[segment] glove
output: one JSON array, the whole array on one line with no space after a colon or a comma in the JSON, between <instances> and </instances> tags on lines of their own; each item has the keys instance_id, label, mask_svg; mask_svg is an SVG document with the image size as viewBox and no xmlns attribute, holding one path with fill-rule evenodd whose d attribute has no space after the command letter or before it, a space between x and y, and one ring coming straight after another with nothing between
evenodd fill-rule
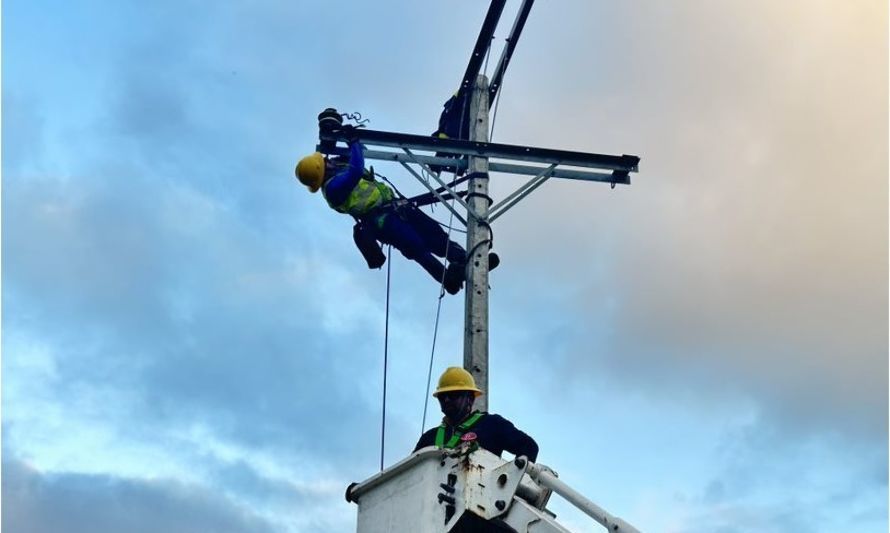
<instances>
[{"instance_id":1,"label":"glove","mask_svg":"<svg viewBox=\"0 0 890 533\"><path fill-rule=\"evenodd\" d=\"M347 124L342 127L341 131L346 137L348 142L351 144L358 141L357 129L354 125Z\"/></svg>"}]
</instances>

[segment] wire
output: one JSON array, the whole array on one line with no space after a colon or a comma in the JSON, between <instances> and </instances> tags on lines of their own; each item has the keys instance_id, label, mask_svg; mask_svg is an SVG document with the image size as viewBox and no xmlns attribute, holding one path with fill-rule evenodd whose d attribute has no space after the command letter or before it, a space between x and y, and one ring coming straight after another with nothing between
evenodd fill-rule
<instances>
[{"instance_id":1,"label":"wire","mask_svg":"<svg viewBox=\"0 0 890 533\"><path fill-rule=\"evenodd\" d=\"M387 283L386 298L385 341L384 352L383 375L383 392L381 433L380 456L380 470L382 471L384 467L385 435L386 415L387 379L388 355L389 306L390 302L391 272L391 253L392 245L387 247Z\"/></svg>"},{"instance_id":2,"label":"wire","mask_svg":"<svg viewBox=\"0 0 890 533\"><path fill-rule=\"evenodd\" d=\"M489 142L491 142L493 138L494 128L497 115L498 107L501 96L503 92L503 84L504 76L502 76L500 84L495 99L494 112L493 110L492 118L489 130ZM509 46L509 43L506 44Z\"/></svg>"},{"instance_id":3,"label":"wire","mask_svg":"<svg viewBox=\"0 0 890 533\"><path fill-rule=\"evenodd\" d=\"M491 45L495 38L494 34L492 34L487 50L485 60L483 71L484 74L487 78L488 72L488 67L489 59L491 55ZM474 81L473 83L475 83L475 79Z\"/></svg>"},{"instance_id":4,"label":"wire","mask_svg":"<svg viewBox=\"0 0 890 533\"><path fill-rule=\"evenodd\" d=\"M444 280L447 273L447 268L443 273L440 289L440 293L437 305L437 310L435 322L433 339L427 378L426 389L424 396L424 405L422 422L421 427L421 434L425 431L427 410L429 401L431 380L438 329L441 311L441 307L444 294ZM453 226L454 213L452 208L449 223L445 252L446 260L449 246L451 242L451 234ZM451 204L453 208L456 197L452 197Z\"/></svg>"},{"instance_id":5,"label":"wire","mask_svg":"<svg viewBox=\"0 0 890 533\"><path fill-rule=\"evenodd\" d=\"M499 103L503 89L503 77L501 83L501 84L496 96L495 99L494 111L493 111L489 134L489 142L491 142L493 138L494 129Z\"/></svg>"},{"instance_id":6,"label":"wire","mask_svg":"<svg viewBox=\"0 0 890 533\"><path fill-rule=\"evenodd\" d=\"M450 228L452 232L453 231L459 233L466 234L467 232L468 231L457 228ZM445 223L437 221L436 221L440 226L445 227Z\"/></svg>"},{"instance_id":7,"label":"wire","mask_svg":"<svg viewBox=\"0 0 890 533\"><path fill-rule=\"evenodd\" d=\"M429 364L426 388L424 396L424 405L421 429L422 434L425 430L427 413L430 394L430 388L437 336L440 317L442 300L444 296L444 282L445 274L443 271L443 277L441 281L439 297L435 322L433 339ZM454 212L453 208L457 197L453 196L451 200L451 205L448 229L448 237L445 250L446 261L447 257L448 248L451 242L451 235L453 227ZM461 110L460 127L458 131L458 137L460 137L467 114L469 110L467 109L468 99L463 100ZM456 181L458 176L457 167L455 167L454 176ZM490 55L491 47L489 46L488 54ZM485 71L487 71L487 55Z\"/></svg>"}]
</instances>

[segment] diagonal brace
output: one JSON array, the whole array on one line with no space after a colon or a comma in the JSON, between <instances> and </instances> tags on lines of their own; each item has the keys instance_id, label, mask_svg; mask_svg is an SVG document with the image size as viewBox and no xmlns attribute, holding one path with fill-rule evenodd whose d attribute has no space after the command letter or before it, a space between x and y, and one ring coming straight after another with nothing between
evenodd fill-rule
<instances>
[{"instance_id":1,"label":"diagonal brace","mask_svg":"<svg viewBox=\"0 0 890 533\"><path fill-rule=\"evenodd\" d=\"M448 192L465 208L470 216L477 220L483 220L470 205L454 190L440 178L438 173L432 172L429 168L422 164L408 148L403 148L407 155L417 164L426 170L429 175L440 185L440 189ZM423 180L425 185L439 198L440 202L445 203L444 199L440 196L436 190L431 189L427 182ZM419 179L421 178L415 173L414 175ZM409 167L409 171L414 172ZM467 223L461 219L465 225ZM406 164L402 163L404 167Z\"/></svg>"},{"instance_id":2,"label":"diagonal brace","mask_svg":"<svg viewBox=\"0 0 890 533\"><path fill-rule=\"evenodd\" d=\"M445 207L450 210L455 217L466 227L467 222L459 212L449 203L445 200L439 192L435 189L412 168L406 163L400 161L400 164L405 168L422 184L433 194L434 194ZM466 205L463 200L455 195L455 199ZM449 193L454 194L456 193L450 189L447 189ZM471 209L468 212L475 215ZM435 177L438 181L438 176Z\"/></svg>"},{"instance_id":3,"label":"diagonal brace","mask_svg":"<svg viewBox=\"0 0 890 533\"><path fill-rule=\"evenodd\" d=\"M491 223L514 205L527 196L551 177L557 165L553 164L533 178L506 198L493 206L488 216Z\"/></svg>"}]
</instances>

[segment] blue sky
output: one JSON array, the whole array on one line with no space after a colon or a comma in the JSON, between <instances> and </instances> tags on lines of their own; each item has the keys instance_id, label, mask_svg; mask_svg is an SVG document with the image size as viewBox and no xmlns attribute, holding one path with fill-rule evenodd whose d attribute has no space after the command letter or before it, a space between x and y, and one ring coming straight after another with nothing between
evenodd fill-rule
<instances>
[{"instance_id":1,"label":"blue sky","mask_svg":"<svg viewBox=\"0 0 890 533\"><path fill-rule=\"evenodd\" d=\"M144 531L303 532L355 530L355 507L342 499L346 484L372 476L379 464L385 272L367 270L351 241L351 223L295 183L292 165L315 147L317 113L329 106L363 113L377 130L430 133L444 101L457 87L488 5L484 2L165 1L146 2L11 0L2 11L2 527L19 533ZM877 1L596 2L563 0L536 3L503 84L492 135L499 142L643 157L629 188L553 179L495 223L495 247L504 262L491 278L491 407L539 440L541 461L603 507L647 532L689 533L887 531L887 279L887 5ZM421 270L396 254L392 262L386 465L405 457L419 435L439 288ZM433 373L462 361L462 298L444 298ZM553 507L569 529L591 531L591 522L554 498ZM421 187L399 166L374 165L407 193ZM496 36L492 69L519 2L509 1ZM491 191L501 198L525 180L494 174Z\"/></svg>"}]
</instances>

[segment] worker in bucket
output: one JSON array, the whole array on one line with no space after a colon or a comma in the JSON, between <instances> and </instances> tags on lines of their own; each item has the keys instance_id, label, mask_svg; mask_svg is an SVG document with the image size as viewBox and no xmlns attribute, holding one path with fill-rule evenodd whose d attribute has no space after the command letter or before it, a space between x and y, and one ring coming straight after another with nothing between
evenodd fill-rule
<instances>
[{"instance_id":1,"label":"worker in bucket","mask_svg":"<svg viewBox=\"0 0 890 533\"><path fill-rule=\"evenodd\" d=\"M473 410L473 403L483 392L476 387L475 380L469 372L459 367L448 367L439 378L437 390L432 395L438 399L444 417L440 426L430 429L422 434L413 451L429 446L440 448L453 448L463 442L474 441L481 447L499 456L505 451L517 456L526 456L531 462L536 460L539 449L534 439L514 426L510 421L496 414L491 414Z\"/></svg>"},{"instance_id":2,"label":"worker in bucket","mask_svg":"<svg viewBox=\"0 0 890 533\"><path fill-rule=\"evenodd\" d=\"M379 268L386 260L376 241L394 246L406 257L420 264L437 282L441 282L448 293L457 294L463 286L466 274L467 254L463 247L448 238L447 234L437 222L409 202L396 201L393 190L386 184L374 179L374 174L364 168L363 147L355 136L355 127L343 126L342 131L350 136L348 161L325 158L321 153L316 152L300 160L295 169L296 178L313 193L321 190L329 206L336 211L353 216L357 222L354 228L354 240L371 268ZM500 261L496 254L489 254L489 269L495 268ZM448 269L435 256L449 259Z\"/></svg>"}]
</instances>

